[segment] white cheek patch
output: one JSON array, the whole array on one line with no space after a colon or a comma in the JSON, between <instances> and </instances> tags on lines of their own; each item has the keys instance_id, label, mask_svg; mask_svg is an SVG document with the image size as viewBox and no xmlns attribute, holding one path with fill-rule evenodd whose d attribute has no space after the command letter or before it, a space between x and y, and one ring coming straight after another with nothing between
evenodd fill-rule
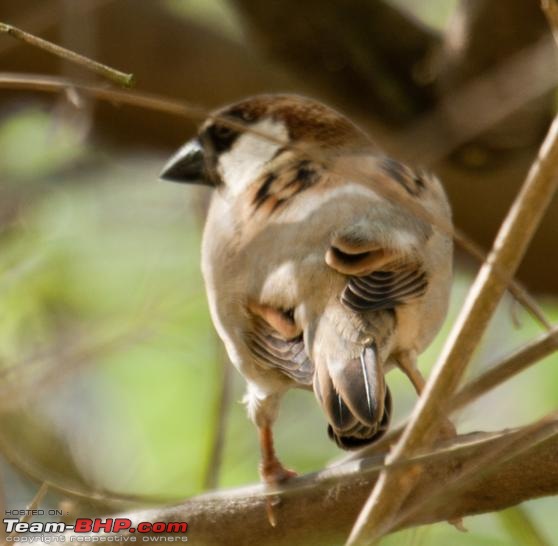
<instances>
[{"instance_id":1,"label":"white cheek patch","mask_svg":"<svg viewBox=\"0 0 558 546\"><path fill-rule=\"evenodd\" d=\"M220 156L218 166L218 172L229 190L235 195L242 193L261 173L265 165L288 140L288 132L284 123L267 118L253 125L253 129L270 136L270 140L250 132L245 132L237 138L230 150Z\"/></svg>"}]
</instances>

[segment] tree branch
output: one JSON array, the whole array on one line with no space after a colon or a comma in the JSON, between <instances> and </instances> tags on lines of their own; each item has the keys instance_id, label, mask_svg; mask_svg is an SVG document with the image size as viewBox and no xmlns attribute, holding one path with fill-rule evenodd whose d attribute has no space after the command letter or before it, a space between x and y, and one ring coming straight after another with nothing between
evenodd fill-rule
<instances>
[{"instance_id":1,"label":"tree branch","mask_svg":"<svg viewBox=\"0 0 558 546\"><path fill-rule=\"evenodd\" d=\"M471 403L498 386L554 352L558 349L558 326L555 326L552 330L507 356L478 377L474 379L462 388L458 392L449 404L449 411L456 411Z\"/></svg>"},{"instance_id":2,"label":"tree branch","mask_svg":"<svg viewBox=\"0 0 558 546\"><path fill-rule=\"evenodd\" d=\"M281 503L275 508L279 526L271 529L266 517L266 499L269 494L278 495L276 491L268 491L261 485L201 495L179 505L123 514L135 523L142 521L187 521L189 525L188 536L198 546L216 546L233 544L239 546L259 544L261 537L266 536L266 544L277 546L337 545L344 540L372 484L376 482L382 467L382 456L376 456L294 479L280 489ZM547 420L538 425L503 433L479 433L458 437L452 444L413 460L399 463L406 468L420 464L424 470L415 497L432 499L421 504L418 511L410 498L409 506L416 508L396 528L401 528L503 509L529 499L558 493L558 422ZM501 458L503 453L505 461L479 472L478 464L490 458ZM444 497L451 485L451 503ZM469 479L455 481L456 474Z\"/></svg>"}]
</instances>

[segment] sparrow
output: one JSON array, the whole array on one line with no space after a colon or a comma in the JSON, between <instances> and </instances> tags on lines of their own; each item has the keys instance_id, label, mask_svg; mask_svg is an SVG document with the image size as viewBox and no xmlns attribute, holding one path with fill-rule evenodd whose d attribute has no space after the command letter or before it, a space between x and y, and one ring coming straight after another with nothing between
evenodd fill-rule
<instances>
[{"instance_id":1,"label":"sparrow","mask_svg":"<svg viewBox=\"0 0 558 546\"><path fill-rule=\"evenodd\" d=\"M232 362L247 383L245 401L249 417L258 428L261 453L260 474L265 483L276 484L295 474L280 463L273 446L272 427L277 417L280 400L291 387L312 390L326 418L328 434L342 449L353 449L377 441L388 429L393 404L384 373L395 367L402 369L420 394L425 382L417 367L417 356L428 346L440 328L447 311L452 274L452 238L433 219L451 223L451 212L445 193L437 178L421 169L413 169L385 155L366 133L342 114L314 100L296 95L256 95L209 114L196 135L173 155L159 175L165 181L210 185L213 191L202 240L202 268L212 320ZM417 207L426 214L416 214Z\"/></svg>"}]
</instances>

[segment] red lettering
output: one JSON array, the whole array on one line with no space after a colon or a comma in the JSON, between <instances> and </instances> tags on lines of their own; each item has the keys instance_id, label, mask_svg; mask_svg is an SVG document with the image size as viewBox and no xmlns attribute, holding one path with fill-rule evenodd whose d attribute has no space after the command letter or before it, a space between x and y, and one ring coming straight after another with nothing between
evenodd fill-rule
<instances>
[{"instance_id":1,"label":"red lettering","mask_svg":"<svg viewBox=\"0 0 558 546\"><path fill-rule=\"evenodd\" d=\"M83 533L90 532L92 528L92 523L93 523L92 519L86 518L78 518L80 519L76 519L74 530L74 532L79 533Z\"/></svg>"},{"instance_id":2,"label":"red lettering","mask_svg":"<svg viewBox=\"0 0 558 546\"><path fill-rule=\"evenodd\" d=\"M114 533L117 533L123 530L129 529L131 526L131 520L127 518L115 518L113 527L112 529Z\"/></svg>"},{"instance_id":3,"label":"red lettering","mask_svg":"<svg viewBox=\"0 0 558 546\"><path fill-rule=\"evenodd\" d=\"M167 532L172 533L184 533L187 531L188 525L186 522L171 522L167 523Z\"/></svg>"},{"instance_id":4,"label":"red lettering","mask_svg":"<svg viewBox=\"0 0 558 546\"><path fill-rule=\"evenodd\" d=\"M166 526L164 522L156 522L152 524L152 531L155 533L161 533L166 531Z\"/></svg>"},{"instance_id":5,"label":"red lettering","mask_svg":"<svg viewBox=\"0 0 558 546\"><path fill-rule=\"evenodd\" d=\"M108 518L104 521L98 518L97 517L94 521L93 526L93 532L96 533L100 532L102 528L106 534L107 533L111 532L112 528L113 520L112 518Z\"/></svg>"},{"instance_id":6,"label":"red lettering","mask_svg":"<svg viewBox=\"0 0 558 546\"><path fill-rule=\"evenodd\" d=\"M150 523L146 522L140 522L137 527L137 531L141 533L146 533L150 531L151 527Z\"/></svg>"}]
</instances>

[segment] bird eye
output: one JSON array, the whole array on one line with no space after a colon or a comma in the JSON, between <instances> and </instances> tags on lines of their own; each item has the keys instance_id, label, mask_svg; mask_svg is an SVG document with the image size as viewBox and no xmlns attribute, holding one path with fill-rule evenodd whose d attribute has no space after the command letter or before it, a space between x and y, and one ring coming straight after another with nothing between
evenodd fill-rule
<instances>
[{"instance_id":1,"label":"bird eye","mask_svg":"<svg viewBox=\"0 0 558 546\"><path fill-rule=\"evenodd\" d=\"M239 135L238 131L226 125L220 124L215 124L208 129L208 134L215 149L218 153L222 153L230 149L235 140Z\"/></svg>"},{"instance_id":2,"label":"bird eye","mask_svg":"<svg viewBox=\"0 0 558 546\"><path fill-rule=\"evenodd\" d=\"M223 125L218 125L214 127L213 133L214 137L215 137L220 140L225 140L233 134L233 130L231 127Z\"/></svg>"}]
</instances>

